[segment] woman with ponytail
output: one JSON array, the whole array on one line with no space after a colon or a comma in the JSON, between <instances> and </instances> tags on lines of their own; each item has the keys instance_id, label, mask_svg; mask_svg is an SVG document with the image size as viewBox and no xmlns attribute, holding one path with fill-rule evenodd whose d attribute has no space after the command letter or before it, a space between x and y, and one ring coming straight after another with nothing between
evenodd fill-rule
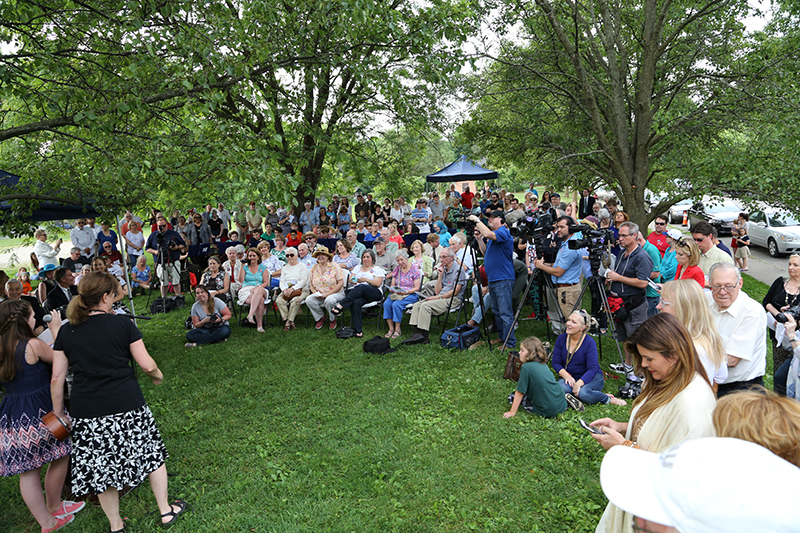
<instances>
[{"instance_id":1,"label":"woman with ponytail","mask_svg":"<svg viewBox=\"0 0 800 533\"><path fill-rule=\"evenodd\" d=\"M148 478L159 508L162 524L171 524L186 510L187 504L181 500L170 503L167 497L166 449L137 381L135 368L137 364L156 386L162 382L163 375L145 347L141 334L130 319L113 314L112 305L122 290L118 281L112 274L93 271L82 278L78 288L80 294L72 299L67 309L68 325L62 327L55 342L52 389L53 405L57 412L63 408L63 385L67 369L70 365L74 375L69 408L73 417L73 439L72 489L75 494L96 493L113 533L126 531L119 510L119 490L126 486L135 487Z\"/></svg>"},{"instance_id":2,"label":"woman with ponytail","mask_svg":"<svg viewBox=\"0 0 800 533\"><path fill-rule=\"evenodd\" d=\"M85 504L59 500L66 476L71 448L69 441L58 441L40 419L53 408L50 391L50 366L53 361L52 348L34 337L33 329L35 322L34 313L29 303L23 300L13 300L0 303L0 383L6 391L6 396L0 404L0 477L20 476L20 489L23 499L44 533L59 529L72 521L75 513ZM58 334L60 323L59 311L54 311L49 326L54 337ZM42 467L50 462L45 476L44 496L40 479ZM69 423L62 405L56 413L65 425Z\"/></svg>"}]
</instances>

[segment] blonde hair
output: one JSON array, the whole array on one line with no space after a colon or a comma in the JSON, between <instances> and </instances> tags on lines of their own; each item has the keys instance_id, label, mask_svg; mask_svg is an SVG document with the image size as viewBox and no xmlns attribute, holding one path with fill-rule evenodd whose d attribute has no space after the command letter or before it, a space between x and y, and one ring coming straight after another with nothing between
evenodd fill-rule
<instances>
[{"instance_id":1,"label":"blonde hair","mask_svg":"<svg viewBox=\"0 0 800 533\"><path fill-rule=\"evenodd\" d=\"M720 398L713 413L713 424L718 437L729 437L749 441L764 447L794 465L800 467L800 404L795 400L781 396L771 391L759 387L751 390L738 392Z\"/></svg>"},{"instance_id":2,"label":"blonde hair","mask_svg":"<svg viewBox=\"0 0 800 533\"><path fill-rule=\"evenodd\" d=\"M706 354L715 367L719 367L725 363L725 350L724 343L718 331L703 291L693 278L669 281L662 288L661 294L674 305L675 316L685 327L695 343L699 344L705 350Z\"/></svg>"},{"instance_id":3,"label":"blonde hair","mask_svg":"<svg viewBox=\"0 0 800 533\"><path fill-rule=\"evenodd\" d=\"M66 315L72 325L77 325L82 323L88 318L90 310L101 302L104 295L109 293L118 294L121 290L120 284L116 277L109 273L105 272L91 272L82 276L78 286L78 295L73 298L68 305Z\"/></svg>"},{"instance_id":4,"label":"blonde hair","mask_svg":"<svg viewBox=\"0 0 800 533\"><path fill-rule=\"evenodd\" d=\"M528 357L525 362L535 362L545 364L547 364L549 360L549 355L540 339L536 337L529 337L520 342L520 349L524 348L528 353Z\"/></svg>"},{"instance_id":5,"label":"blonde hair","mask_svg":"<svg viewBox=\"0 0 800 533\"><path fill-rule=\"evenodd\" d=\"M625 350L632 355L637 374L645 373L644 386L641 394L636 398L634 405L642 404L635 418L645 420L658 408L669 403L692 382L696 373L708 382L708 377L698 357L689 333L675 316L665 313L661 313L646 320L625 343ZM643 372L642 357L639 346L648 350L658 353L673 364L670 372L662 380L655 380L650 372Z\"/></svg>"},{"instance_id":6,"label":"blonde hair","mask_svg":"<svg viewBox=\"0 0 800 533\"><path fill-rule=\"evenodd\" d=\"M701 257L701 253L697 244L692 238L688 237L680 238L676 243L676 249L681 248L689 257L689 262L688 266L697 266Z\"/></svg>"}]
</instances>

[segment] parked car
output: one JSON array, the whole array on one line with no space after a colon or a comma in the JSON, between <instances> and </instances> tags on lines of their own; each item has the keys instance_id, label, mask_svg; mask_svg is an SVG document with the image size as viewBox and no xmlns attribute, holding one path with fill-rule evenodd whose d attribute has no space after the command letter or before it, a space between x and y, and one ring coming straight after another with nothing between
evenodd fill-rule
<instances>
[{"instance_id":1,"label":"parked car","mask_svg":"<svg viewBox=\"0 0 800 533\"><path fill-rule=\"evenodd\" d=\"M670 223L674 223L678 224L682 223L684 214L687 212L694 202L694 201L690 199L686 199L678 202L669 208L667 214Z\"/></svg>"},{"instance_id":2,"label":"parked car","mask_svg":"<svg viewBox=\"0 0 800 533\"><path fill-rule=\"evenodd\" d=\"M749 233L751 245L766 247L771 257L777 257L782 254L787 254L800 251L800 221L793 215L787 212L778 210L766 210L764 211L755 211L750 214L749 227Z\"/></svg>"},{"instance_id":3,"label":"parked car","mask_svg":"<svg viewBox=\"0 0 800 533\"><path fill-rule=\"evenodd\" d=\"M744 209L740 204L731 199L716 197L710 197L704 196L702 200L692 205L688 210L690 230L696 224L701 221L706 221L716 228L718 236L731 235L731 231L732 221L735 220Z\"/></svg>"}]
</instances>

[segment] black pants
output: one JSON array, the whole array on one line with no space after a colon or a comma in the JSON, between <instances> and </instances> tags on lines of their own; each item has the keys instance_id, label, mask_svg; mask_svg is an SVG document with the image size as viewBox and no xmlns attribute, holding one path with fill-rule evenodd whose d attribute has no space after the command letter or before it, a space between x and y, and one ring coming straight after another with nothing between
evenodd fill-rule
<instances>
[{"instance_id":1,"label":"black pants","mask_svg":"<svg viewBox=\"0 0 800 533\"><path fill-rule=\"evenodd\" d=\"M369 284L365 283L358 285L348 292L344 299L339 302L343 308L349 308L351 312L351 327L358 333L362 333L362 306L372 302L380 301L382 297L382 293L380 289Z\"/></svg>"},{"instance_id":2,"label":"black pants","mask_svg":"<svg viewBox=\"0 0 800 533\"><path fill-rule=\"evenodd\" d=\"M763 386L763 376L759 376L759 377L746 381L733 382L719 385L718 392L718 398L731 393L742 390L746 390L759 385Z\"/></svg>"}]
</instances>

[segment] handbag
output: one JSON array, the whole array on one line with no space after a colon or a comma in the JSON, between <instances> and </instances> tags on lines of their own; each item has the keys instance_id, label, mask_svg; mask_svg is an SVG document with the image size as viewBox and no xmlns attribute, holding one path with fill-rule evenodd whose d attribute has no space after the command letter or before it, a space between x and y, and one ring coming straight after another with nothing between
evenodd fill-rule
<instances>
[{"instance_id":1,"label":"handbag","mask_svg":"<svg viewBox=\"0 0 800 533\"><path fill-rule=\"evenodd\" d=\"M480 336L480 330L476 327L464 324L464 325L449 329L442 333L440 341L442 347L449 348L467 349L479 340Z\"/></svg>"},{"instance_id":2,"label":"handbag","mask_svg":"<svg viewBox=\"0 0 800 533\"><path fill-rule=\"evenodd\" d=\"M502 378L518 382L522 364L519 354L519 351L510 351L508 357L503 376Z\"/></svg>"},{"instance_id":3,"label":"handbag","mask_svg":"<svg viewBox=\"0 0 800 533\"><path fill-rule=\"evenodd\" d=\"M69 436L70 430L62 418L58 416L52 410L41 417L41 419L49 431L60 441L64 441Z\"/></svg>"},{"instance_id":4,"label":"handbag","mask_svg":"<svg viewBox=\"0 0 800 533\"><path fill-rule=\"evenodd\" d=\"M284 299L284 300L288 302L302 294L302 290L298 289L294 289L290 294L288 298L283 295L283 292L281 295Z\"/></svg>"}]
</instances>

